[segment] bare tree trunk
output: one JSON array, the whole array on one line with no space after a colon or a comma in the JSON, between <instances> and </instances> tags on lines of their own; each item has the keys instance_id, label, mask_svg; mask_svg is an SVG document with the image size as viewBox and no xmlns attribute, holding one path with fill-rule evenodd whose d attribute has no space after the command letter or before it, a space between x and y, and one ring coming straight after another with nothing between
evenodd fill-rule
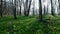
<instances>
[{"instance_id":1,"label":"bare tree trunk","mask_svg":"<svg viewBox=\"0 0 60 34\"><path fill-rule=\"evenodd\" d=\"M35 15L34 8L33 6L33 17Z\"/></svg>"},{"instance_id":2,"label":"bare tree trunk","mask_svg":"<svg viewBox=\"0 0 60 34\"><path fill-rule=\"evenodd\" d=\"M0 15L2 18L2 11L3 13L2 8L2 6L3 0L1 0L1 6L0 10L1 8Z\"/></svg>"},{"instance_id":3,"label":"bare tree trunk","mask_svg":"<svg viewBox=\"0 0 60 34\"><path fill-rule=\"evenodd\" d=\"M59 4L59 10L58 14L60 15L60 0L58 0Z\"/></svg>"},{"instance_id":4,"label":"bare tree trunk","mask_svg":"<svg viewBox=\"0 0 60 34\"><path fill-rule=\"evenodd\" d=\"M26 1L25 5L26 3L24 10L24 15L27 16L27 10L28 4L28 0L26 0Z\"/></svg>"},{"instance_id":5,"label":"bare tree trunk","mask_svg":"<svg viewBox=\"0 0 60 34\"><path fill-rule=\"evenodd\" d=\"M39 20L43 21L42 20L42 5L41 0L39 0Z\"/></svg>"},{"instance_id":6,"label":"bare tree trunk","mask_svg":"<svg viewBox=\"0 0 60 34\"><path fill-rule=\"evenodd\" d=\"M60 8L60 0L58 0L59 2L59 10Z\"/></svg>"},{"instance_id":7,"label":"bare tree trunk","mask_svg":"<svg viewBox=\"0 0 60 34\"><path fill-rule=\"evenodd\" d=\"M32 0L30 0L29 7L28 4L28 0L26 0L26 4L24 8L24 14L25 16L29 16L30 9Z\"/></svg>"},{"instance_id":8,"label":"bare tree trunk","mask_svg":"<svg viewBox=\"0 0 60 34\"><path fill-rule=\"evenodd\" d=\"M53 9L54 11L53 6L52 0L51 1L51 15L55 16L54 15L54 12Z\"/></svg>"},{"instance_id":9,"label":"bare tree trunk","mask_svg":"<svg viewBox=\"0 0 60 34\"><path fill-rule=\"evenodd\" d=\"M16 14L16 0L14 0L15 5L14 8L14 19L17 19Z\"/></svg>"},{"instance_id":10,"label":"bare tree trunk","mask_svg":"<svg viewBox=\"0 0 60 34\"><path fill-rule=\"evenodd\" d=\"M20 16L21 14L21 5L20 7Z\"/></svg>"},{"instance_id":11,"label":"bare tree trunk","mask_svg":"<svg viewBox=\"0 0 60 34\"><path fill-rule=\"evenodd\" d=\"M33 0L33 17L35 14L35 10L34 12L35 6L35 1Z\"/></svg>"},{"instance_id":12,"label":"bare tree trunk","mask_svg":"<svg viewBox=\"0 0 60 34\"><path fill-rule=\"evenodd\" d=\"M44 8L44 15L46 14L45 11L46 13L45 9L45 5Z\"/></svg>"},{"instance_id":13,"label":"bare tree trunk","mask_svg":"<svg viewBox=\"0 0 60 34\"><path fill-rule=\"evenodd\" d=\"M28 6L27 16L29 16L30 9L32 0L30 0L29 7Z\"/></svg>"},{"instance_id":14,"label":"bare tree trunk","mask_svg":"<svg viewBox=\"0 0 60 34\"><path fill-rule=\"evenodd\" d=\"M48 4L47 6L47 15L48 13Z\"/></svg>"}]
</instances>

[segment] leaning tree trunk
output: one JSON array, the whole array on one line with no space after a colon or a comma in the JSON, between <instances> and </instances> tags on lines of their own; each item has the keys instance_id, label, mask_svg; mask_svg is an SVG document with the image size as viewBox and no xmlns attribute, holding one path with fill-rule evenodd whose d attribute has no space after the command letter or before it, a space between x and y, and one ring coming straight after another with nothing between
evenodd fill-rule
<instances>
[{"instance_id":1,"label":"leaning tree trunk","mask_svg":"<svg viewBox=\"0 0 60 34\"><path fill-rule=\"evenodd\" d=\"M41 0L39 0L39 20L43 21L42 20L42 5Z\"/></svg>"}]
</instances>

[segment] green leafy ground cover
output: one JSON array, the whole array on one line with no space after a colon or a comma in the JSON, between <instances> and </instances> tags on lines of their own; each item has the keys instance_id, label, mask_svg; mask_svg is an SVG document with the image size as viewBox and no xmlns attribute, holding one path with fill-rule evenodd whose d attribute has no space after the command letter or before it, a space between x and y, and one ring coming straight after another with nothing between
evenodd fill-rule
<instances>
[{"instance_id":1,"label":"green leafy ground cover","mask_svg":"<svg viewBox=\"0 0 60 34\"><path fill-rule=\"evenodd\" d=\"M60 17L58 16L52 17L54 16L45 16L44 19L50 19L45 21L49 22L48 23L41 21L43 22L38 21L38 17L28 16L29 17L23 16L17 16L19 17L15 20L12 16L7 16L9 17L0 17L0 34L12 34L10 33L19 34L60 34Z\"/></svg>"}]
</instances>

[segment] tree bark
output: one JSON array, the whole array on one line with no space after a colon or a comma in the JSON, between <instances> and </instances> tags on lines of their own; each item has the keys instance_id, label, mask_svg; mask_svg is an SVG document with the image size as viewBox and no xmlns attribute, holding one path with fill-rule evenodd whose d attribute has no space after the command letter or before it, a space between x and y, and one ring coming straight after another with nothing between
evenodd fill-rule
<instances>
[{"instance_id":1,"label":"tree bark","mask_svg":"<svg viewBox=\"0 0 60 34\"><path fill-rule=\"evenodd\" d=\"M20 7L20 16L21 14L21 5Z\"/></svg>"},{"instance_id":2,"label":"tree bark","mask_svg":"<svg viewBox=\"0 0 60 34\"><path fill-rule=\"evenodd\" d=\"M30 0L29 7L28 6L27 16L29 16L30 9L32 0Z\"/></svg>"},{"instance_id":3,"label":"tree bark","mask_svg":"<svg viewBox=\"0 0 60 34\"><path fill-rule=\"evenodd\" d=\"M42 20L42 5L41 0L39 0L39 20L43 21Z\"/></svg>"},{"instance_id":4,"label":"tree bark","mask_svg":"<svg viewBox=\"0 0 60 34\"><path fill-rule=\"evenodd\" d=\"M45 9L45 5L44 8L44 15L46 14L45 11L46 13Z\"/></svg>"},{"instance_id":5,"label":"tree bark","mask_svg":"<svg viewBox=\"0 0 60 34\"><path fill-rule=\"evenodd\" d=\"M60 15L60 0L58 0L59 4L59 10L58 14Z\"/></svg>"},{"instance_id":6,"label":"tree bark","mask_svg":"<svg viewBox=\"0 0 60 34\"><path fill-rule=\"evenodd\" d=\"M33 6L33 17L35 15L34 8Z\"/></svg>"},{"instance_id":7,"label":"tree bark","mask_svg":"<svg viewBox=\"0 0 60 34\"><path fill-rule=\"evenodd\" d=\"M54 11L53 6L52 0L51 1L51 15L55 16L54 15L54 12L53 9Z\"/></svg>"},{"instance_id":8,"label":"tree bark","mask_svg":"<svg viewBox=\"0 0 60 34\"><path fill-rule=\"evenodd\" d=\"M14 0L15 5L14 8L14 19L17 19L16 14L16 0Z\"/></svg>"},{"instance_id":9,"label":"tree bark","mask_svg":"<svg viewBox=\"0 0 60 34\"><path fill-rule=\"evenodd\" d=\"M26 4L24 8L24 15L27 16L27 10L28 4L28 0L26 0L26 3L24 4Z\"/></svg>"},{"instance_id":10,"label":"tree bark","mask_svg":"<svg viewBox=\"0 0 60 34\"><path fill-rule=\"evenodd\" d=\"M3 13L2 8L2 6L3 0L1 0L1 5L0 6L1 6L0 10L1 8L0 13L1 18L2 16L2 11Z\"/></svg>"},{"instance_id":11,"label":"tree bark","mask_svg":"<svg viewBox=\"0 0 60 34\"><path fill-rule=\"evenodd\" d=\"M26 4L24 8L25 12L24 10L24 15L27 16L29 16L30 9L31 5L31 1L33 0L30 0L29 7L28 4L28 0L26 0Z\"/></svg>"}]
</instances>

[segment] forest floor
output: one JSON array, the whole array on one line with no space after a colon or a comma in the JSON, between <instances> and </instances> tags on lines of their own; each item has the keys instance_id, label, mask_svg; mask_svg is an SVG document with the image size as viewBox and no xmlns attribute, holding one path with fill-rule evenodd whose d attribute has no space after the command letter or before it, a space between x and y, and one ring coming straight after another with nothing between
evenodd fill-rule
<instances>
[{"instance_id":1,"label":"forest floor","mask_svg":"<svg viewBox=\"0 0 60 34\"><path fill-rule=\"evenodd\" d=\"M56 17L51 16L47 16L42 18L47 19L46 21L48 22L38 21L38 17L34 16L36 17L30 16L26 17L28 16L17 16L19 17L15 20L12 16L7 16L9 17L0 17L0 34L7 34L11 33L18 34L60 34L60 16L54 16Z\"/></svg>"}]
</instances>

